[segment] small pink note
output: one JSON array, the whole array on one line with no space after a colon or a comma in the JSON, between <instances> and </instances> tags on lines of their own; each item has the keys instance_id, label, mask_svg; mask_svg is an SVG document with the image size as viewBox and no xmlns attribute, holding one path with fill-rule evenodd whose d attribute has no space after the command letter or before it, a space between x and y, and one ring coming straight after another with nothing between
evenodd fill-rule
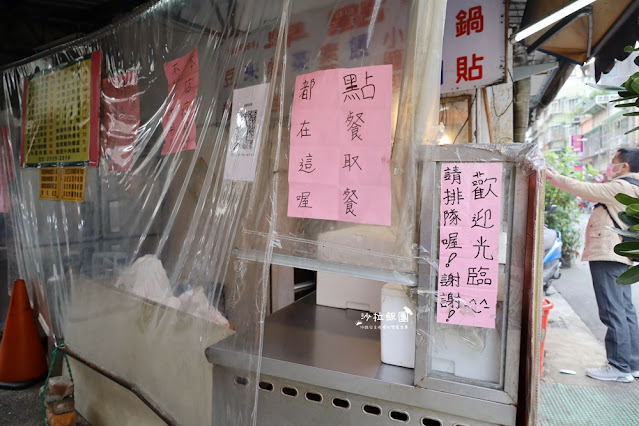
<instances>
[{"instance_id":1,"label":"small pink note","mask_svg":"<svg viewBox=\"0 0 639 426\"><path fill-rule=\"evenodd\" d=\"M495 306L498 292L499 260L499 242L501 221L502 163L443 163L441 167L439 271L438 278L437 322L489 328L495 328Z\"/></svg>"},{"instance_id":2,"label":"small pink note","mask_svg":"<svg viewBox=\"0 0 639 426\"><path fill-rule=\"evenodd\" d=\"M184 56L168 62L164 64L164 69L166 77L169 83L169 88L175 84L180 80L185 81L187 77L191 76L195 74L199 74L199 66L198 51L197 47L188 54Z\"/></svg>"},{"instance_id":3,"label":"small pink note","mask_svg":"<svg viewBox=\"0 0 639 426\"><path fill-rule=\"evenodd\" d=\"M288 216L344 221L388 226L391 222L391 178L390 174L392 71L392 65L382 65L359 68L325 70L298 76L296 80L291 120L289 167L289 187Z\"/></svg>"},{"instance_id":4,"label":"small pink note","mask_svg":"<svg viewBox=\"0 0 639 426\"><path fill-rule=\"evenodd\" d=\"M199 64L197 47L191 52L183 57L164 63L164 69L168 84L168 96L167 106L162 119L165 141L161 153L163 155L174 153L184 150L193 150L196 146L196 126L195 121L197 109L197 89L199 85Z\"/></svg>"},{"instance_id":5,"label":"small pink note","mask_svg":"<svg viewBox=\"0 0 639 426\"><path fill-rule=\"evenodd\" d=\"M132 71L102 80L102 102L104 114L103 125L103 153L110 158L109 170L129 170L133 157L133 152L137 139L137 134L140 124L140 106L139 101L138 78L136 71Z\"/></svg>"}]
</instances>

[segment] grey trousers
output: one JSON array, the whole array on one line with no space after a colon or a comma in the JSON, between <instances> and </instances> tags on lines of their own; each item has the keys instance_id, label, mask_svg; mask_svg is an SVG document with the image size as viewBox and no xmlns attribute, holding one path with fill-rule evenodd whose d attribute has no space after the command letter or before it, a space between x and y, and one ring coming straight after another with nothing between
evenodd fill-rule
<instances>
[{"instance_id":1,"label":"grey trousers","mask_svg":"<svg viewBox=\"0 0 639 426\"><path fill-rule=\"evenodd\" d=\"M616 278L622 273L627 270L628 266L622 263L610 261L590 261L590 267L594 290L599 312L599 318L607 328L605 339L605 345L608 362L622 372L627 372L639 370L639 328L637 320L637 314L631 298L631 286L624 286L616 284Z\"/></svg>"}]
</instances>

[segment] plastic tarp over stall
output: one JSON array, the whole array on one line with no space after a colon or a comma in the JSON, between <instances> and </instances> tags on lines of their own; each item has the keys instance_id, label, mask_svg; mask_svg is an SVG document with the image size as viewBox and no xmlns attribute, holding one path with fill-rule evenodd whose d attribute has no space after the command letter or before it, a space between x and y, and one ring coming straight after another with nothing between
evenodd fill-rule
<instances>
[{"instance_id":1,"label":"plastic tarp over stall","mask_svg":"<svg viewBox=\"0 0 639 426\"><path fill-rule=\"evenodd\" d=\"M278 162L276 191L278 196L276 237L279 244L274 250L274 263L416 285L418 228L418 146L425 143L435 143L438 136L439 93L445 2L402 1L349 1L293 2L288 32L289 36L285 52L289 74L285 79L284 118L286 125L282 132L281 155ZM320 220L309 218L290 217L287 213L291 203L290 182L305 158L299 156L292 159L286 154L294 155L290 139L299 129L300 122L293 122L293 100L301 94L292 92L297 76L336 67L348 69L379 66L392 65L392 89L390 98L390 157L384 173L390 173L391 198L389 223L383 225L337 220ZM363 190L358 201L361 209L383 209L383 191L378 193L380 198L367 205ZM310 35L297 43L290 38L304 23ZM339 122L341 132L351 132L349 116L344 115ZM362 123L362 133L374 131L373 123ZM342 168L352 161L342 157ZM365 84L362 74L359 88ZM342 91L350 86L341 84Z\"/></svg>"},{"instance_id":2,"label":"plastic tarp over stall","mask_svg":"<svg viewBox=\"0 0 639 426\"><path fill-rule=\"evenodd\" d=\"M20 276L29 283L31 295L39 307L41 322L58 345L130 383L153 404L166 421L182 424L250 424L256 401L253 394L241 402L241 410L231 413L211 413L212 367L205 359L204 348L240 330L254 337L236 349L259 361L273 231L273 153L277 150L278 134L270 135L268 123L281 121L277 107L271 116L271 104L277 75L290 5L285 1L169 1L152 2L117 24L1 71L0 127L7 130L2 146L2 168L7 178ZM96 424L148 424L123 409L109 408L109 396L84 382L75 389L78 409ZM227 160L228 151L251 159L252 177L238 178L243 163ZM234 101L234 93L246 88L244 96L252 99L253 108ZM237 249L260 253L249 260L237 258ZM249 47L246 41L259 34L260 45ZM256 240L246 229L268 236ZM256 376L258 365L246 365ZM251 376L249 387L258 382Z\"/></svg>"}]
</instances>

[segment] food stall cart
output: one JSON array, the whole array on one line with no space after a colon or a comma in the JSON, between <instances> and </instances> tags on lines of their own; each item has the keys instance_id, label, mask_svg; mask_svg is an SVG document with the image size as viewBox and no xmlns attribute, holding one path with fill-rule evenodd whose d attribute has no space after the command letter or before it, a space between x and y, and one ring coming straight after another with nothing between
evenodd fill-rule
<instances>
[{"instance_id":1,"label":"food stall cart","mask_svg":"<svg viewBox=\"0 0 639 426\"><path fill-rule=\"evenodd\" d=\"M78 409L93 424L317 424L386 424L389 420L409 424L510 424L535 418L535 251L540 163L532 147L521 145L436 146L442 135L438 115L445 2L371 0L165 1L149 3L113 26L2 70L1 127L7 129L0 162L8 183L18 269L40 306L39 319L53 344L72 357ZM466 267L491 268L490 283L481 275L485 300L493 311L487 315L470 308L469 271L461 294L442 294L441 219L442 181L445 168L453 164L499 167L498 209L494 207L491 263ZM271 264L317 271L318 291L267 317ZM336 282L362 280L345 302ZM502 15L485 15L486 25L505 25ZM346 310L332 306L344 300Z\"/></svg>"}]
</instances>

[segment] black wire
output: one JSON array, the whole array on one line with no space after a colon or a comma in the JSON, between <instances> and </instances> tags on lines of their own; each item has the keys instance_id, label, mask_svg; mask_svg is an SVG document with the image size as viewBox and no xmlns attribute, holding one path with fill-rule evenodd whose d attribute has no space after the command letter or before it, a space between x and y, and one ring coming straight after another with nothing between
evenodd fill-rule
<instances>
[{"instance_id":1,"label":"black wire","mask_svg":"<svg viewBox=\"0 0 639 426\"><path fill-rule=\"evenodd\" d=\"M455 144L457 139L461 133L463 129L467 126L469 119L472 113L472 108L474 104L477 97L477 95L475 95L472 99L470 107L465 121L462 125L454 139L452 143L453 144ZM470 141L467 142L471 143L472 141L472 137Z\"/></svg>"},{"instance_id":2,"label":"black wire","mask_svg":"<svg viewBox=\"0 0 639 426\"><path fill-rule=\"evenodd\" d=\"M491 86L492 104L493 110L497 118L501 118L504 114L505 115L509 108L513 105L514 101L515 94L513 88L513 95L510 102L501 114L498 113L496 109L495 102L494 88L492 87ZM506 68L511 79L513 82L513 78L509 68Z\"/></svg>"}]
</instances>

